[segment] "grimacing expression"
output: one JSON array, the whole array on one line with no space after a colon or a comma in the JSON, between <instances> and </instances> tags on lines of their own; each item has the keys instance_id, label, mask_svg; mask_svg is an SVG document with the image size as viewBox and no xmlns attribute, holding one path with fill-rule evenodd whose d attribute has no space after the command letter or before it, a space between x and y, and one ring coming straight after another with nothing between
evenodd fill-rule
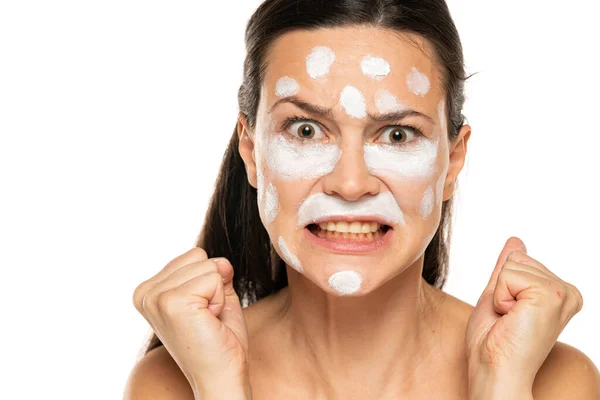
<instances>
[{"instance_id":1,"label":"grimacing expression","mask_svg":"<svg viewBox=\"0 0 600 400\"><path fill-rule=\"evenodd\" d=\"M267 67L258 108L256 125L251 134L240 141L240 151L245 162L251 184L257 188L260 217L278 253L287 264L327 292L338 295L362 295L377 288L417 261L434 235L440 221L442 202L451 195L452 185L465 159L452 156L447 131L444 91L430 45L420 37L378 28L357 26L288 32L280 37L271 47L266 57Z\"/></svg>"}]
</instances>

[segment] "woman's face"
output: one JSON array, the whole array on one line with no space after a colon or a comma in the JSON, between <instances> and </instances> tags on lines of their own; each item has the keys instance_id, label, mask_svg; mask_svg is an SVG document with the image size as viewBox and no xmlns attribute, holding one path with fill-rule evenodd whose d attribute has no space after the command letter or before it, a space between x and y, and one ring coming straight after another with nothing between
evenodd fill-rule
<instances>
[{"instance_id":1,"label":"woman's face","mask_svg":"<svg viewBox=\"0 0 600 400\"><path fill-rule=\"evenodd\" d=\"M250 182L257 190L261 219L278 253L287 264L329 293L340 295L364 295L400 273L417 261L434 235L440 220L442 201L451 195L454 181L464 162L468 126L461 131L458 140L449 143L445 108L445 96L437 67L426 54L432 49L418 36L402 37L393 31L366 27L349 27L287 33L274 43L266 57L267 64L254 131L249 136L245 118L240 121L240 152L245 161Z\"/></svg>"}]
</instances>

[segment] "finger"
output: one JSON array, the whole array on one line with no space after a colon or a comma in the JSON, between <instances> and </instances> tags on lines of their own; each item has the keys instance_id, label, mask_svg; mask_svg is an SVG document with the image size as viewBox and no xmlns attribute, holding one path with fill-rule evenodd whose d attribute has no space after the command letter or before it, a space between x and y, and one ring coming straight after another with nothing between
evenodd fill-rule
<instances>
[{"instance_id":1,"label":"finger","mask_svg":"<svg viewBox=\"0 0 600 400\"><path fill-rule=\"evenodd\" d=\"M523 292L534 286L542 286L547 279L532 274L526 271L511 269L503 269L499 276L498 283L494 290L494 308L496 312L502 315L507 314L523 296Z\"/></svg>"},{"instance_id":2,"label":"finger","mask_svg":"<svg viewBox=\"0 0 600 400\"><path fill-rule=\"evenodd\" d=\"M520 239L516 237L510 237L506 242L497 260L497 262L489 281L484 291L492 291L496 285L498 280L498 277L507 258L510 253L516 250L520 250L526 252L526 248L524 243Z\"/></svg>"},{"instance_id":3,"label":"finger","mask_svg":"<svg viewBox=\"0 0 600 400\"><path fill-rule=\"evenodd\" d=\"M523 252L519 250L515 250L508 255L508 260L527 265L536 268L545 273L551 277L555 279L561 279L557 276L544 265L530 256Z\"/></svg>"},{"instance_id":4,"label":"finger","mask_svg":"<svg viewBox=\"0 0 600 400\"><path fill-rule=\"evenodd\" d=\"M504 263L503 269L511 269L526 272L544 279L552 280L557 281L561 281L556 279L553 276L538 268L530 265L520 263L509 259L509 260Z\"/></svg>"},{"instance_id":5,"label":"finger","mask_svg":"<svg viewBox=\"0 0 600 400\"><path fill-rule=\"evenodd\" d=\"M212 272L218 272L218 268L214 259L208 259L203 261L192 263L181 267L166 277L155 285L154 290L159 291L159 292L168 290L181 285L194 277L206 274Z\"/></svg>"},{"instance_id":6,"label":"finger","mask_svg":"<svg viewBox=\"0 0 600 400\"><path fill-rule=\"evenodd\" d=\"M189 308L196 312L208 311L217 317L225 302L222 279L218 272L209 272L209 273L195 277L187 281L182 284L164 292L156 293L152 289L147 296L149 298L149 306L155 307L160 313L160 315L174 315L178 314L183 310Z\"/></svg>"},{"instance_id":7,"label":"finger","mask_svg":"<svg viewBox=\"0 0 600 400\"><path fill-rule=\"evenodd\" d=\"M191 263L206 260L208 257L203 248L195 247L170 261L164 268L151 278L138 285L134 291L133 298L133 302L137 310L141 312L142 300L147 293L156 283L161 281L175 270L183 266Z\"/></svg>"}]
</instances>

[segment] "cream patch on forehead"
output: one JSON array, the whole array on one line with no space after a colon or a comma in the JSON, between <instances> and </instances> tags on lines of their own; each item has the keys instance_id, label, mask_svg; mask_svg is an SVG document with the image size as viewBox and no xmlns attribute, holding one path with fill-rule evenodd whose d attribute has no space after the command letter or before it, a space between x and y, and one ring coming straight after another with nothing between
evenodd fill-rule
<instances>
[{"instance_id":1,"label":"cream patch on forehead","mask_svg":"<svg viewBox=\"0 0 600 400\"><path fill-rule=\"evenodd\" d=\"M273 184L269 184L268 188L266 189L265 198L265 204L264 208L265 220L266 224L271 224L274 220L278 212L279 208L279 203L277 191Z\"/></svg>"},{"instance_id":2,"label":"cream patch on forehead","mask_svg":"<svg viewBox=\"0 0 600 400\"><path fill-rule=\"evenodd\" d=\"M303 268L300 262L296 256L291 252L283 238L281 235L278 239L278 245L281 252L281 257L288 265L296 270L301 273L303 272Z\"/></svg>"},{"instance_id":3,"label":"cream patch on forehead","mask_svg":"<svg viewBox=\"0 0 600 400\"><path fill-rule=\"evenodd\" d=\"M371 173L379 173L390 174L393 178L394 176L412 179L426 178L432 175L435 171L438 147L436 142L426 139L422 139L420 143L408 150L397 149L392 146L387 146L376 144L364 144L364 157L368 168Z\"/></svg>"},{"instance_id":4,"label":"cream patch on forehead","mask_svg":"<svg viewBox=\"0 0 600 400\"><path fill-rule=\"evenodd\" d=\"M390 66L388 62L382 58L370 55L366 55L361 61L361 69L364 74L376 80L380 80L387 76L390 72Z\"/></svg>"},{"instance_id":5,"label":"cream patch on forehead","mask_svg":"<svg viewBox=\"0 0 600 400\"><path fill-rule=\"evenodd\" d=\"M320 143L310 144L298 144L286 139L282 135L278 135L268 140L266 154L269 154L266 160L270 169L279 176L285 179L314 179L328 174L334 169L337 162L341 155L341 151L337 145Z\"/></svg>"},{"instance_id":6,"label":"cream patch on forehead","mask_svg":"<svg viewBox=\"0 0 600 400\"><path fill-rule=\"evenodd\" d=\"M379 89L375 95L375 104L378 111L381 114L398 111L400 111L406 108L403 104L399 103L397 97L391 93L384 89Z\"/></svg>"},{"instance_id":7,"label":"cream patch on forehead","mask_svg":"<svg viewBox=\"0 0 600 400\"><path fill-rule=\"evenodd\" d=\"M433 189L430 185L424 193L423 197L420 203L419 211L423 219L426 220L432 212L434 204L434 196Z\"/></svg>"},{"instance_id":8,"label":"cream patch on forehead","mask_svg":"<svg viewBox=\"0 0 600 400\"><path fill-rule=\"evenodd\" d=\"M362 276L358 272L352 271L339 271L330 276L328 282L331 287L337 292L342 295L355 293L359 290L362 284Z\"/></svg>"},{"instance_id":9,"label":"cream patch on forehead","mask_svg":"<svg viewBox=\"0 0 600 400\"><path fill-rule=\"evenodd\" d=\"M342 91L340 97L340 105L346 112L350 117L361 119L366 117L366 104L365 99L361 92L356 88L352 86L346 86Z\"/></svg>"},{"instance_id":10,"label":"cream patch on forehead","mask_svg":"<svg viewBox=\"0 0 600 400\"><path fill-rule=\"evenodd\" d=\"M426 75L418 71L419 70L414 66L407 76L406 82L409 89L414 94L423 96L427 94L430 88L430 82Z\"/></svg>"},{"instance_id":11,"label":"cream patch on forehead","mask_svg":"<svg viewBox=\"0 0 600 400\"><path fill-rule=\"evenodd\" d=\"M306 69L308 74L314 79L322 77L328 74L329 70L335 59L335 54L331 48L324 46L317 46L312 49L310 53L306 59Z\"/></svg>"},{"instance_id":12,"label":"cream patch on forehead","mask_svg":"<svg viewBox=\"0 0 600 400\"><path fill-rule=\"evenodd\" d=\"M300 86L295 79L285 76L279 79L276 84L275 92L277 96L282 98L287 97L293 96L298 93Z\"/></svg>"}]
</instances>

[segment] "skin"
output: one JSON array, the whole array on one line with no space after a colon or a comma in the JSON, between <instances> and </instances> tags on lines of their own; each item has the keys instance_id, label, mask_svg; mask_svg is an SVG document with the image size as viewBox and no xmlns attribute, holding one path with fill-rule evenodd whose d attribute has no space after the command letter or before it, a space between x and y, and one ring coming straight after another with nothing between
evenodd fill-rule
<instances>
[{"instance_id":1,"label":"skin","mask_svg":"<svg viewBox=\"0 0 600 400\"><path fill-rule=\"evenodd\" d=\"M440 312L448 298L421 279L423 243L430 239L439 223L441 208L437 203L427 221L420 216L418 206L424 192L447 169L443 198L448 199L452 194L454 182L464 164L471 128L466 124L452 143L442 131L437 106L445 98L438 70L422 49L430 51L425 42L418 40L419 47L389 31L363 28L345 28L285 34L274 44L267 58L268 66L264 81L255 129L251 130L242 117L239 126L241 133L240 152L246 164L250 184L256 187L256 159L261 156L259 147L254 145L257 134L274 134L269 129L270 117L276 127L295 114L321 122L327 129L328 140L341 146L342 154L334 170L326 176L312 180L284 180L265 170L265 181L275 184L280 195L279 213L274 223L267 228L272 240L282 234L304 266L303 275L288 267L289 287L269 300L271 317L268 326L269 334L265 344L275 340L287 353L285 358L277 359L257 349L258 365L250 369L257 386L271 391L274 377L266 372L277 371L276 380L283 386L307 388L306 397L373 398L420 392L432 375L447 376L441 387L453 386L453 392L467 394L446 371L453 370L466 377L465 360L459 343L465 335L446 312ZM370 254L346 255L308 246L295 226L298 207L306 196L322 192L351 201L390 190L404 211L406 226L396 228L392 244L384 249ZM384 128L408 122L416 124L428 138L440 141L435 174L425 179L408 181L369 173L363 155L364 142L375 143ZM419 116L392 123L374 123L350 117L338 104L341 91L348 83L356 87L366 96L368 114L378 114L373 99L377 90L383 88L396 95L400 102L431 117L434 124ZM297 96L303 100L332 110L332 119L315 118L289 103L279 105L270 116L267 112L278 99L273 88L281 76L292 76L301 86ZM325 82L315 80L306 75L304 59L312 47L326 45L335 51L336 59ZM355 296L340 297L328 285L327 278L341 267L358 271L363 275L363 286ZM367 54L374 54L387 60L392 68L389 76L380 82L365 76L360 69L360 59ZM404 78L414 65L433 82L426 96L417 96L409 91ZM351 363L355 365L350 371L345 367ZM448 343L448 335L457 339Z\"/></svg>"},{"instance_id":2,"label":"skin","mask_svg":"<svg viewBox=\"0 0 600 400\"><path fill-rule=\"evenodd\" d=\"M313 118L329 128L328 139L342 147L342 155L334 171L320 178L289 181L265 169L265 184L273 183L279 194L279 211L273 223L265 227L274 243L283 235L304 267L303 274L287 266L289 286L243 310L231 283L233 270L228 261L211 259L200 249L193 249L172 261L160 273L137 287L133 302L166 344L150 352L131 374L125 398L204 398L249 398L249 387L253 398L318 399L527 399L600 398L600 375L591 360L575 348L555 341L566 324L582 307L583 300L578 290L549 271L544 265L530 256L521 240L510 237L475 308L427 284L421 277L424 247L439 223L440 206L436 203L430 216L423 220L418 207L424 191L446 171L443 199L449 199L464 161L471 128L466 124L452 142L441 132L437 109L444 95L427 43L414 36L409 40L389 31L359 26L306 32L290 32L280 38L270 50L255 130L250 129L243 115L238 122L239 150L245 163L250 184L257 187L257 163L262 156L257 135L275 133L268 127L293 113ZM338 105L339 93L349 83L364 92L368 112L374 115L373 93L382 86L412 108L432 117L433 123L411 117L427 137L437 138L440 146L434 175L410 182L368 172L362 154L364 142L377 143L377 134L385 125L350 118ZM308 245L295 227L297 210L305 197L321 192L353 201L385 191L393 193L405 215L406 225L397 228L389 247L370 254L353 255L334 253ZM273 92L277 78L291 76L300 84L298 95L305 101L333 109L332 119L325 121L286 104L269 116L267 111L278 99ZM336 52L336 61L325 81L315 81L306 75L304 58L314 46L326 45ZM326 283L330 274L341 269L359 271L365 279L360 291L351 296L340 296ZM364 76L357 65L365 54L375 54L389 61L392 73L380 82ZM403 77L414 66L429 77L431 89L424 97L409 93Z\"/></svg>"}]
</instances>

